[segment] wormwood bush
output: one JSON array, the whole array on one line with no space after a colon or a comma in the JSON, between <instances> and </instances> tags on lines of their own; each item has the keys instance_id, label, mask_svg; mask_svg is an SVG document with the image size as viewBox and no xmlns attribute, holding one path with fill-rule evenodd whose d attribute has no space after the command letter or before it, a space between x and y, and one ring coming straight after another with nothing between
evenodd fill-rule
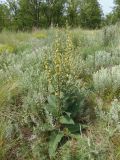
<instances>
[{"instance_id":1,"label":"wormwood bush","mask_svg":"<svg viewBox=\"0 0 120 160\"><path fill-rule=\"evenodd\" d=\"M37 142L39 142L39 148L41 148L41 153L40 157L46 157L45 149L46 145L44 143L47 141L42 138L42 134L40 129L43 124L45 117L43 110L42 105L46 96L46 86L44 73L42 73L44 69L42 66L42 58L43 50L38 50L30 53L27 50L19 55L11 55L13 56L2 55L1 59L2 65L1 63L0 78L0 103L1 107L0 118L2 122L2 116L6 118L5 121L7 124L8 120L10 124L8 129L7 125L4 125L4 129L1 125L1 130L0 136L5 135L5 131L8 130L8 133L11 133L10 139L12 140L12 143L9 139L7 135L4 139L4 146L2 146L2 152L6 150L6 152L1 154L2 159L6 159L7 157L17 159L20 157L23 159L28 159L36 157L37 151L32 154L32 151L35 151ZM31 141L33 136L33 141L37 140L36 143ZM41 142L44 145L40 146ZM38 137L35 140L34 137ZM3 58L6 56L6 59ZM28 143L31 142L31 145ZM31 152L28 151L31 150ZM39 138L40 135L40 140ZM39 152L40 154L40 149ZM44 158L47 159L49 158Z\"/></svg>"},{"instance_id":2,"label":"wormwood bush","mask_svg":"<svg viewBox=\"0 0 120 160\"><path fill-rule=\"evenodd\" d=\"M108 68L103 69L105 68L103 68L95 73L93 74L93 78L94 86L96 90L97 91L101 94L110 93L114 96L119 96L120 82L120 65L112 67Z\"/></svg>"},{"instance_id":3,"label":"wormwood bush","mask_svg":"<svg viewBox=\"0 0 120 160\"><path fill-rule=\"evenodd\" d=\"M113 145L114 149L114 151L115 159L118 160L120 159L120 149L119 144L120 146L120 139L119 141L120 135L120 123L119 125L120 119L120 101L116 99L115 98L112 102L110 111L109 116L109 122L113 127L114 128L111 133L112 133L111 138L112 139L110 139Z\"/></svg>"},{"instance_id":4,"label":"wormwood bush","mask_svg":"<svg viewBox=\"0 0 120 160\"><path fill-rule=\"evenodd\" d=\"M7 129L9 124L10 126L9 122L6 122L4 117L3 119L1 114L0 116L1 121L0 124L0 158L3 159L5 158L5 155L7 151L9 148L10 146L11 148L11 144L12 142L10 140L9 138L9 143L8 143L6 138L7 134Z\"/></svg>"},{"instance_id":5,"label":"wormwood bush","mask_svg":"<svg viewBox=\"0 0 120 160\"><path fill-rule=\"evenodd\" d=\"M2 67L1 65L0 74L0 101L1 109L3 105L4 106L3 104L5 103L3 102L8 103L8 102L11 103L10 101L15 95L15 97L21 92L21 88L19 80L21 74L19 65L17 66L18 65L14 66L10 65L11 59L11 55L10 57L8 56L9 57L8 60L7 59L5 63L4 61ZM13 63L15 59L12 57L14 59L13 61ZM10 59L10 62L9 61Z\"/></svg>"},{"instance_id":6,"label":"wormwood bush","mask_svg":"<svg viewBox=\"0 0 120 160\"><path fill-rule=\"evenodd\" d=\"M13 158L9 155L13 155L12 154L8 154L12 148L13 146L13 149L16 144L18 136L17 138L16 134L18 133L18 129L17 124L18 126L16 114L18 115L17 112L19 112L19 106L21 102L20 98L19 100L21 93L22 95L20 84L19 86L19 81L17 75L12 74L12 73L10 74L3 72L5 76L0 77L0 122L1 120L0 125L0 157L1 159L5 159L8 157L7 154L11 158ZM2 72L1 73L2 75Z\"/></svg>"},{"instance_id":7,"label":"wormwood bush","mask_svg":"<svg viewBox=\"0 0 120 160\"><path fill-rule=\"evenodd\" d=\"M106 112L100 109L96 112L98 116L98 120L96 125L95 128L96 128L97 126L97 130L95 129L93 134L92 135L94 139L95 137L93 136L95 136L99 139L95 139L97 140L96 142L100 139L97 137L96 132L98 132L99 137L101 137L101 142L100 140L101 146L100 148L99 143L96 147L97 150L95 150L99 153L100 149L101 150L104 156L104 158L109 159L119 159L120 157L119 152L120 154L120 147L119 149L120 141L119 142L120 133L119 135L120 129L120 123L119 125L120 117L120 101L117 99L113 99L111 103L109 105L109 110L107 111ZM94 141L95 143L95 140ZM99 154L98 155L99 157Z\"/></svg>"},{"instance_id":8,"label":"wormwood bush","mask_svg":"<svg viewBox=\"0 0 120 160\"><path fill-rule=\"evenodd\" d=\"M10 100L11 97L15 96L19 93L19 89L16 87L18 87L18 83L17 80L12 79L12 80L7 81L6 83L2 83L1 89L0 92L0 102L1 106L5 103Z\"/></svg>"},{"instance_id":9,"label":"wormwood bush","mask_svg":"<svg viewBox=\"0 0 120 160\"><path fill-rule=\"evenodd\" d=\"M45 99L43 98L44 90L45 86L40 87L42 82L44 81L44 78L42 78L41 70L42 72L41 61L41 54L38 54L38 52L41 52L41 50L36 51L38 55L37 57L36 52L29 53L29 51L25 52L20 55L9 55L5 54L3 57L3 54L0 58L1 61L0 80L1 85L0 85L2 98L0 98L2 105L3 110L1 110L1 114L5 116L5 118L7 114L6 122L7 121L9 120L12 124L11 126L15 125L14 124L18 125L18 127L20 131L17 137L12 137L14 144L9 148L12 152L14 149L14 145L16 145L17 138L21 137L25 138L23 136L22 130L23 126L27 126L23 129L29 128L30 123L32 118L32 122L36 123L41 125L40 120L36 121L35 118L40 116L40 106L41 102ZM22 146L17 147L15 153L18 152L20 153L14 157L18 157L22 155L23 158L25 153L23 153L22 148L26 147L27 150L28 145L25 145L22 140L22 138L20 138L21 144ZM7 143L4 143L5 147L7 147ZM15 118L14 115L18 115ZM40 74L41 74L41 78L40 79ZM29 135L32 136L32 133ZM3 102L5 102L4 104L3 106ZM41 69L39 72L40 67ZM44 114L43 116L40 117L44 117ZM28 155L28 153L25 154ZM9 108L8 106L9 103ZM10 154L9 152L8 155Z\"/></svg>"},{"instance_id":10,"label":"wormwood bush","mask_svg":"<svg viewBox=\"0 0 120 160\"><path fill-rule=\"evenodd\" d=\"M111 27L104 28L103 33L103 44L105 47L112 44L113 43L115 43L116 34L114 33L116 33L117 25L115 27L113 26L109 26Z\"/></svg>"},{"instance_id":11,"label":"wormwood bush","mask_svg":"<svg viewBox=\"0 0 120 160\"><path fill-rule=\"evenodd\" d=\"M92 159L92 155L91 153L89 139L87 137L83 137L79 135L80 136L73 136L71 140L70 140L65 144L64 144L57 155L57 158L60 160L81 160L79 159L83 160L87 160L88 158L88 160Z\"/></svg>"},{"instance_id":12,"label":"wormwood bush","mask_svg":"<svg viewBox=\"0 0 120 160\"><path fill-rule=\"evenodd\" d=\"M119 114L120 110L120 104L118 100L116 99L112 101L112 102L110 105L110 110L106 112L100 109L95 111L98 116L97 115L97 120L94 125L90 126L88 130L88 136L82 135L77 136L73 136L71 140L70 140L60 148L60 150L57 155L57 158L61 160L77 159L90 160L101 160L105 159L107 160L112 158L113 159L118 159L120 158L119 153L120 152L119 145L120 144L119 139L120 134L119 133L120 128L119 124L120 116Z\"/></svg>"},{"instance_id":13,"label":"wormwood bush","mask_svg":"<svg viewBox=\"0 0 120 160\"><path fill-rule=\"evenodd\" d=\"M93 55L88 55L88 59L87 57L86 62L89 68L93 70L93 71L98 70L102 68L105 68L110 66L110 67L115 65L119 65L120 63L120 53L116 50L112 51L114 52L109 53L105 51L98 51Z\"/></svg>"},{"instance_id":14,"label":"wormwood bush","mask_svg":"<svg viewBox=\"0 0 120 160\"><path fill-rule=\"evenodd\" d=\"M120 103L118 99L114 99L111 104L110 113L109 112L111 120L111 124L114 125L119 129L120 129L119 127L120 115Z\"/></svg>"}]
</instances>

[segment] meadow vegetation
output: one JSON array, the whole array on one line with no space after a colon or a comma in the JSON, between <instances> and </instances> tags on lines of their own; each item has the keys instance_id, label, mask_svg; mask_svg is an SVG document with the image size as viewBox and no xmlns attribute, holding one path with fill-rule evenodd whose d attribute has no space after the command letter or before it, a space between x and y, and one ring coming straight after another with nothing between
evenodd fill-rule
<instances>
[{"instance_id":1,"label":"meadow vegetation","mask_svg":"<svg viewBox=\"0 0 120 160\"><path fill-rule=\"evenodd\" d=\"M3 160L85 160L120 160L120 28L118 23L114 26L106 27L100 30L83 30L79 28L74 29L66 28L61 29L57 28L51 28L47 30L38 30L31 32L14 32L2 31L0 34L0 159Z\"/></svg>"}]
</instances>

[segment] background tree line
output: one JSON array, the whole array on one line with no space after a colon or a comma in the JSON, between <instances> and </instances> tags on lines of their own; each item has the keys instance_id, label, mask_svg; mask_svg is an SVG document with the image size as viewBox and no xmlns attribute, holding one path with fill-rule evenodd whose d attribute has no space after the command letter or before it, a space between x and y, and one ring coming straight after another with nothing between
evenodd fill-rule
<instances>
[{"instance_id":1,"label":"background tree line","mask_svg":"<svg viewBox=\"0 0 120 160\"><path fill-rule=\"evenodd\" d=\"M46 28L52 26L56 27L55 26L63 27L66 25L66 21L71 27L75 27L80 26L86 28L90 28L92 29L99 28L104 24L114 23L119 20L120 14L120 0L115 0L116 7L114 8L113 12L109 14L106 18L105 20L103 17L103 13L100 5L98 1L99 0L6 0L4 3L0 1L0 30L5 29L3 28L14 30L30 30L35 27L36 28Z\"/></svg>"}]
</instances>

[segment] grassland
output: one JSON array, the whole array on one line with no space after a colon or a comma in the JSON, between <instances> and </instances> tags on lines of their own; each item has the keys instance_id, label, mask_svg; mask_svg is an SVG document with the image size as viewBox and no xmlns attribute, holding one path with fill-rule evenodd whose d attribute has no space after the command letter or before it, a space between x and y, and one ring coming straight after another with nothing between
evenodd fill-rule
<instances>
[{"instance_id":1,"label":"grassland","mask_svg":"<svg viewBox=\"0 0 120 160\"><path fill-rule=\"evenodd\" d=\"M115 25L101 30L83 30L79 28L77 29L56 29L52 28L48 30L40 30L30 33L16 32L9 32L3 31L0 35L0 159L3 160L85 160L120 160L120 74L120 32L119 25Z\"/></svg>"}]
</instances>

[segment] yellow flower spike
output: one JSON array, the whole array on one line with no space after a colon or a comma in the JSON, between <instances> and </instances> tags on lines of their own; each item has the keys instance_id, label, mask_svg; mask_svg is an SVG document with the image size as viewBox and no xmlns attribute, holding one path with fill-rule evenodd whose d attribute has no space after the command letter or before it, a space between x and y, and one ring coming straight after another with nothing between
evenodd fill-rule
<instances>
[{"instance_id":1,"label":"yellow flower spike","mask_svg":"<svg viewBox=\"0 0 120 160\"><path fill-rule=\"evenodd\" d=\"M67 74L66 77L69 77L69 74Z\"/></svg>"},{"instance_id":2,"label":"yellow flower spike","mask_svg":"<svg viewBox=\"0 0 120 160\"><path fill-rule=\"evenodd\" d=\"M68 135L69 131L68 128L65 128L63 129L64 135Z\"/></svg>"},{"instance_id":3,"label":"yellow flower spike","mask_svg":"<svg viewBox=\"0 0 120 160\"><path fill-rule=\"evenodd\" d=\"M51 85L52 81L51 83L51 80L48 80L48 84Z\"/></svg>"},{"instance_id":4,"label":"yellow flower spike","mask_svg":"<svg viewBox=\"0 0 120 160\"><path fill-rule=\"evenodd\" d=\"M45 67L46 71L48 68L48 66L46 64Z\"/></svg>"},{"instance_id":5,"label":"yellow flower spike","mask_svg":"<svg viewBox=\"0 0 120 160\"><path fill-rule=\"evenodd\" d=\"M59 95L58 92L55 92L55 96L58 96Z\"/></svg>"}]
</instances>

